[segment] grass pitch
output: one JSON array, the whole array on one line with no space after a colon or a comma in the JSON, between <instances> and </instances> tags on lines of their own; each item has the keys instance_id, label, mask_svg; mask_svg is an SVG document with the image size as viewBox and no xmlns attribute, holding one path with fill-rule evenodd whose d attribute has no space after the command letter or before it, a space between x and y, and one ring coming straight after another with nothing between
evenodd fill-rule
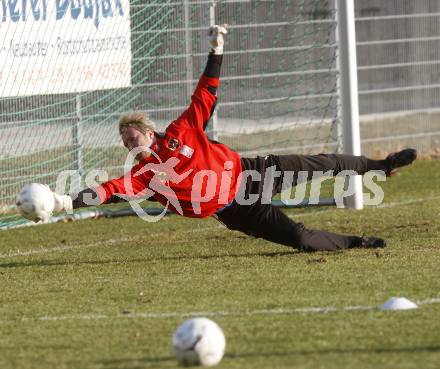
<instances>
[{"instance_id":1,"label":"grass pitch","mask_svg":"<svg viewBox=\"0 0 440 369\"><path fill-rule=\"evenodd\" d=\"M172 216L152 225L134 217L85 221L41 226L0 232L0 274L2 290L0 297L0 368L114 369L171 368L176 366L171 347L171 337L176 327L192 313L203 312L219 323L224 330L227 341L226 355L218 368L438 368L440 361L440 303L424 304L414 311L382 312L376 309L346 310L350 306L375 307L393 296L404 296L416 302L440 297L440 192L440 161L420 161L383 185L385 196L384 207L353 211L331 208L287 210L289 215L311 227L356 234L378 235L388 239L389 246L383 250L351 250L346 252L305 254L224 229L214 219L195 220ZM311 308L335 308L326 311Z\"/></svg>"}]
</instances>

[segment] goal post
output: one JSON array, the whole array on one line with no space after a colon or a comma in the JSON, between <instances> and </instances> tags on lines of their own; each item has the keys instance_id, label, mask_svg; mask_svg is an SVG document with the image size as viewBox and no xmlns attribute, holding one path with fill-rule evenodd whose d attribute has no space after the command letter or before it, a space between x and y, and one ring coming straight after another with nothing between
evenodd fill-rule
<instances>
[{"instance_id":1,"label":"goal post","mask_svg":"<svg viewBox=\"0 0 440 369\"><path fill-rule=\"evenodd\" d=\"M339 126L342 134L338 135L340 142L340 149L344 154L361 155L361 146L359 122L358 87L356 50L355 21L354 0L336 0L337 34L339 47L338 58L338 63L340 72L340 76L341 118ZM347 207L357 209L363 209L363 192L362 177L359 175L354 177L354 195L348 198L345 203Z\"/></svg>"}]
</instances>

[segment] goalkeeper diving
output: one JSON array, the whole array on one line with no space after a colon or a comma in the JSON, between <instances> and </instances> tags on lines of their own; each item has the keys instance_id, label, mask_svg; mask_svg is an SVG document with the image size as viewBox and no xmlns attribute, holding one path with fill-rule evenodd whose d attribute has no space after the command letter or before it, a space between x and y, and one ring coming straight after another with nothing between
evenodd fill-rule
<instances>
[{"instance_id":1,"label":"goalkeeper diving","mask_svg":"<svg viewBox=\"0 0 440 369\"><path fill-rule=\"evenodd\" d=\"M135 112L123 115L119 122L119 132L124 146L134 155L137 162L127 174L92 188L86 188L74 196L53 193L53 211L68 211L87 206L111 203L138 196L145 196L164 205L173 212L186 217L199 218L215 217L229 229L304 251L337 250L355 248L373 248L386 246L385 240L374 236L344 235L322 230L314 230L292 220L280 209L272 205L271 198L285 189L284 182L287 173L293 173L291 187L300 183L298 173L306 173L306 180L312 179L314 171L332 172L334 176L344 171L352 171L360 175L370 171L382 171L389 176L398 168L411 164L416 158L416 150L407 149L388 155L384 160L374 160L367 157L337 154L301 155L270 155L253 158L242 157L226 145L209 139L204 132L215 108L223 55L224 38L227 33L226 25L210 27L208 33L211 48L204 71L194 91L189 107L161 133L156 131L155 125L144 112Z\"/></svg>"}]
</instances>

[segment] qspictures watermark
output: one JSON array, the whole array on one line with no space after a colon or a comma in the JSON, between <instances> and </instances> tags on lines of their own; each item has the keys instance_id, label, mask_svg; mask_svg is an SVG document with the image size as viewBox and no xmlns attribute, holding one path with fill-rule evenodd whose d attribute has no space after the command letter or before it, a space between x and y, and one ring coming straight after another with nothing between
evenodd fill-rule
<instances>
[{"instance_id":1,"label":"qspictures watermark","mask_svg":"<svg viewBox=\"0 0 440 369\"><path fill-rule=\"evenodd\" d=\"M183 216L184 212L178 197L172 187L186 180L191 180L191 185L189 190L193 214L197 215L201 214L201 204L212 201L216 196L219 210L228 204L229 193L233 190L235 194L234 201L243 206L249 206L259 201L263 204L271 204L275 180L282 177L281 186L281 200L291 205L298 205L306 199L307 190L310 185L308 204L319 204L323 183L328 180L334 178L333 190L335 195L335 203L338 208L343 208L345 199L355 194L355 177L359 173L349 170L341 171L335 175L333 170L325 171L277 171L275 166L266 168L264 175L255 170L246 170L241 172L235 188L231 187L233 161L225 161L223 170L219 176L217 172L207 169L195 171L191 168L180 174L175 169L181 161L176 157L170 157L164 163L154 151L149 151L155 160L149 162L135 170L136 156L142 152L146 152L146 148L139 147L130 151L125 161L123 181L124 193L114 194L128 202L135 213L142 219L149 222L157 222L165 215L170 206L174 212ZM375 206L382 203L384 199L384 191L378 183L386 181L386 174L382 171L370 171L362 175L363 186L368 192L363 193L365 206ZM81 176L77 171L70 170L59 173L57 180L55 192L62 193L78 194L81 189ZM88 172L84 177L84 181L87 188L98 188L100 184L109 181L109 175L105 170L95 169ZM166 201L163 211L156 215L149 214L140 204L144 201L153 198L157 193ZM245 184L249 180L263 183L263 189L261 194L246 194ZM85 204L95 206L100 204L99 197L86 193L82 199ZM216 188L220 189L217 197Z\"/></svg>"}]
</instances>

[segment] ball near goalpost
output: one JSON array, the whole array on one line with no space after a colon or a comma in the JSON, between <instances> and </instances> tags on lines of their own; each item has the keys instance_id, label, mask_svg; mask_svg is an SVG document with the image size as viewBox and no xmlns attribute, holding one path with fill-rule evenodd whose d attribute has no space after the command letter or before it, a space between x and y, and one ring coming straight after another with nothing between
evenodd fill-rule
<instances>
[{"instance_id":1,"label":"ball near goalpost","mask_svg":"<svg viewBox=\"0 0 440 369\"><path fill-rule=\"evenodd\" d=\"M221 360L224 354L226 341L222 329L216 323L209 319L205 318L193 318L186 321L178 327L173 336L173 347L174 353L179 364L183 366L191 366L195 365L212 366L217 365Z\"/></svg>"}]
</instances>

